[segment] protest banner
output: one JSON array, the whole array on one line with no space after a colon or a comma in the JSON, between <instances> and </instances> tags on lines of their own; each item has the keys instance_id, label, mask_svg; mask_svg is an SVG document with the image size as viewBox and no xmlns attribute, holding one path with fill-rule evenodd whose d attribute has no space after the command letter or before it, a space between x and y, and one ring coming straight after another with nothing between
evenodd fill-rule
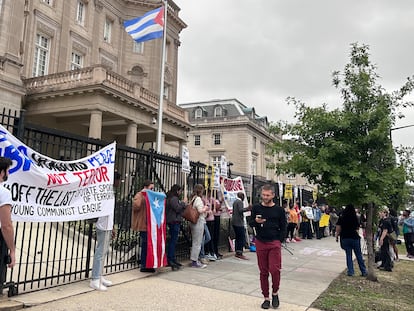
<instances>
[{"instance_id":1,"label":"protest banner","mask_svg":"<svg viewBox=\"0 0 414 311\"><path fill-rule=\"evenodd\" d=\"M182 172L187 174L191 172L190 160L189 151L187 147L183 146L182 149Z\"/></svg>"},{"instance_id":2,"label":"protest banner","mask_svg":"<svg viewBox=\"0 0 414 311\"><path fill-rule=\"evenodd\" d=\"M242 178L239 176L233 179L229 178L222 178L221 181L221 189L225 204L229 214L230 215L232 214L232 210L233 202L236 200L238 191L239 192L243 192L245 198L243 202L245 208L249 205L248 202ZM247 212L246 211L245 216L249 216L251 212Z\"/></svg>"},{"instance_id":3,"label":"protest banner","mask_svg":"<svg viewBox=\"0 0 414 311\"><path fill-rule=\"evenodd\" d=\"M114 207L114 195L113 191L115 155L116 147L115 142L88 156L78 160L68 161L56 160L35 151L21 142L0 125L0 155L11 159L13 163L9 171L9 178L3 185L10 190L13 202L12 209L12 220L30 222L60 222L94 218L112 214Z\"/></svg>"},{"instance_id":4,"label":"protest banner","mask_svg":"<svg viewBox=\"0 0 414 311\"><path fill-rule=\"evenodd\" d=\"M232 215L233 211L233 204L237 197L237 192L243 192L244 196L243 204L245 208L249 205L247 198L245 189L244 187L242 178L239 176L233 179L229 178L222 178L221 184L222 188L222 192L225 204L229 215ZM246 217L251 215L251 211L247 211L243 213L243 220L245 232L246 240L247 243L250 247L250 240L247 223ZM229 239L230 245L232 245L230 237Z\"/></svg>"}]
</instances>

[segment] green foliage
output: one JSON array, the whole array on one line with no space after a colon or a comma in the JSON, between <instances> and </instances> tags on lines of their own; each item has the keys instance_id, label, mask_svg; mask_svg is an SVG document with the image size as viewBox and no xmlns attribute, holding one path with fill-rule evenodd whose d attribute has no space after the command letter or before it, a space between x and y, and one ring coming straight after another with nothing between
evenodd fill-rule
<instances>
[{"instance_id":1,"label":"green foliage","mask_svg":"<svg viewBox=\"0 0 414 311\"><path fill-rule=\"evenodd\" d=\"M404 196L403 191L405 186L407 165L409 161L397 163L390 136L391 129L395 122L397 107L413 105L402 100L414 87L413 79L409 79L401 89L391 94L386 93L382 87L377 84L378 77L375 66L369 61L368 46L353 44L351 48L350 63L346 65L343 73L333 72L333 85L340 90L343 101L341 109L328 110L326 105L314 108L309 107L295 98L288 98L287 102L296 108L295 118L297 122L291 124L283 123L274 124L270 129L272 133L285 135L288 139L274 143L271 148L274 155L284 155L284 159L276 166L277 173L301 174L319 186L319 191L329 198L330 202L337 204L353 203L359 205L369 202L379 205L400 204Z\"/></svg>"}]
</instances>

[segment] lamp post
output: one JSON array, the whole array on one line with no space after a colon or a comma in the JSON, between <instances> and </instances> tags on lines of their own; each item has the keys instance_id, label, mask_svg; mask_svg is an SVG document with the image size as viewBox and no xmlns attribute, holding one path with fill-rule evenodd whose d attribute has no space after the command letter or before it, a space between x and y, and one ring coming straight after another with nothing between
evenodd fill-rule
<instances>
[{"instance_id":1,"label":"lamp post","mask_svg":"<svg viewBox=\"0 0 414 311\"><path fill-rule=\"evenodd\" d=\"M390 139L392 143L392 131L397 130L403 129L405 128L414 127L414 124L409 124L411 125L399 126L401 127L390 128Z\"/></svg>"}]
</instances>

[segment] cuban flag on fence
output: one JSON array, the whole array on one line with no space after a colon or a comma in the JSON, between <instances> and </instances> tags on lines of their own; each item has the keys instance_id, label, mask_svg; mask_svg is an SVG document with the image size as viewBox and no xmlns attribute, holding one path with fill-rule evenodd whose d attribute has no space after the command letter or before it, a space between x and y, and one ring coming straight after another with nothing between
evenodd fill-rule
<instances>
[{"instance_id":1,"label":"cuban flag on fence","mask_svg":"<svg viewBox=\"0 0 414 311\"><path fill-rule=\"evenodd\" d=\"M132 38L137 42L142 42L163 37L164 21L164 7L161 7L154 10L148 12L142 16L124 22L125 29Z\"/></svg>"},{"instance_id":2,"label":"cuban flag on fence","mask_svg":"<svg viewBox=\"0 0 414 311\"><path fill-rule=\"evenodd\" d=\"M147 230L148 238L147 255L146 268L158 268L167 265L166 248L166 231L165 200L166 196L164 193L147 190L143 192L143 194L146 200L147 212Z\"/></svg>"}]
</instances>

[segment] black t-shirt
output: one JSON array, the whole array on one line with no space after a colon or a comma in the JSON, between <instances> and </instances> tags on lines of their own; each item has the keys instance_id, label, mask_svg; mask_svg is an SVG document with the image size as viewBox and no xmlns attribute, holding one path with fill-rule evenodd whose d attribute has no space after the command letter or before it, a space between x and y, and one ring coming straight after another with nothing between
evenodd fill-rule
<instances>
[{"instance_id":1,"label":"black t-shirt","mask_svg":"<svg viewBox=\"0 0 414 311\"><path fill-rule=\"evenodd\" d=\"M286 234L286 229L287 223L285 211L282 207L275 205L271 207L264 206L261 204L255 204L252 209L250 220L249 222L250 226L256 228L256 238L263 242L268 242L276 240L284 241ZM267 220L263 224L259 224L255 221L256 215L262 215L262 218Z\"/></svg>"},{"instance_id":2,"label":"black t-shirt","mask_svg":"<svg viewBox=\"0 0 414 311\"><path fill-rule=\"evenodd\" d=\"M337 222L337 226L341 226L340 237L343 239L360 239L360 237L358 233L359 226L359 222L357 218L354 221L350 220L346 220L341 216L340 216Z\"/></svg>"},{"instance_id":3,"label":"black t-shirt","mask_svg":"<svg viewBox=\"0 0 414 311\"><path fill-rule=\"evenodd\" d=\"M388 233L391 233L393 230L391 222L389 218L384 218L380 220L379 225L380 230L381 228L381 233L380 233L382 236L382 232L386 229Z\"/></svg>"}]
</instances>

